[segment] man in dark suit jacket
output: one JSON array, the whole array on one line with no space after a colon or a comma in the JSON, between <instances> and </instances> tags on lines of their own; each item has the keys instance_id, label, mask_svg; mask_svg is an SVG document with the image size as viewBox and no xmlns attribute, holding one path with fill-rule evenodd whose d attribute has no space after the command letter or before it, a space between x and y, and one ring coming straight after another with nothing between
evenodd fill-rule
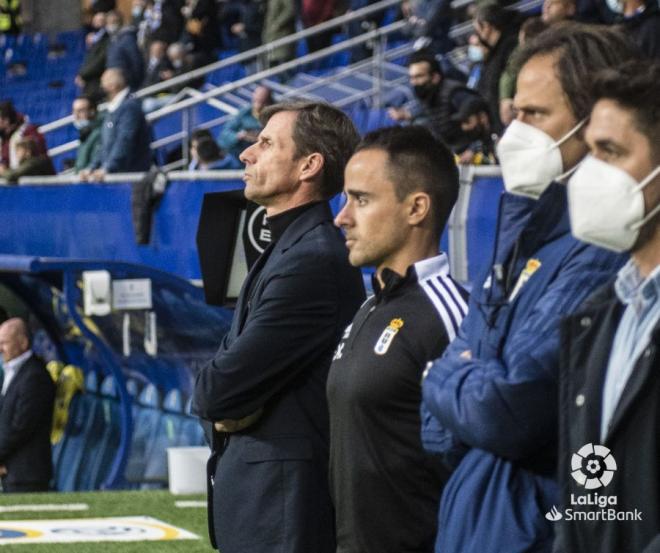
<instances>
[{"instance_id":1,"label":"man in dark suit jacket","mask_svg":"<svg viewBox=\"0 0 660 553\"><path fill-rule=\"evenodd\" d=\"M107 111L103 123L101 135L101 144L89 171L81 171L80 175L83 180L96 181L102 181L107 173L143 172L150 168L152 157L150 148L151 134L149 126L145 118L139 101L132 97L121 70L112 67L104 72L101 79L101 85L108 97Z\"/></svg>"},{"instance_id":2,"label":"man in dark suit jacket","mask_svg":"<svg viewBox=\"0 0 660 553\"><path fill-rule=\"evenodd\" d=\"M332 352L365 296L360 272L349 265L343 238L333 224L327 200L343 188L343 168L359 138L349 119L339 110L324 104L282 104L269 107L260 116L265 126L257 141L240 155L245 165L245 197L265 207L273 241L253 266L242 288L232 324L215 357L198 372L194 395L195 412L206 422L213 452L208 464L209 486L209 525L212 544L224 553L330 553L335 551L333 514L328 485L328 418L325 388Z\"/></svg>"},{"instance_id":3,"label":"man in dark suit jacket","mask_svg":"<svg viewBox=\"0 0 660 553\"><path fill-rule=\"evenodd\" d=\"M21 319L11 318L0 325L0 351L3 356L5 377L0 398L0 473L4 492L30 492L47 491L52 474L51 447L50 438L55 392L54 384L44 365L31 351L29 335L26 325Z\"/></svg>"}]
</instances>

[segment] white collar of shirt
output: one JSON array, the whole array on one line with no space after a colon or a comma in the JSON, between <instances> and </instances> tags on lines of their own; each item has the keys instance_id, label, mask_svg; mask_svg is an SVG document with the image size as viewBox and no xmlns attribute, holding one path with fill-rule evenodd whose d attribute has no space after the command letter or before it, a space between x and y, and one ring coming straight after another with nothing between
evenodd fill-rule
<instances>
[{"instance_id":1,"label":"white collar of shirt","mask_svg":"<svg viewBox=\"0 0 660 553\"><path fill-rule=\"evenodd\" d=\"M126 87L113 98L107 105L107 112L111 113L115 112L119 107L120 105L128 95L130 91L129 87Z\"/></svg>"},{"instance_id":2,"label":"white collar of shirt","mask_svg":"<svg viewBox=\"0 0 660 553\"><path fill-rule=\"evenodd\" d=\"M449 275L449 265L447 256L444 252L440 252L439 254L433 257L422 260L415 263L414 266L419 280L424 280L438 274Z\"/></svg>"},{"instance_id":3,"label":"white collar of shirt","mask_svg":"<svg viewBox=\"0 0 660 553\"><path fill-rule=\"evenodd\" d=\"M12 359L4 364L4 368L5 374L2 389L2 393L5 393L11 381L15 376L24 363L29 359L32 354L32 350L27 350L27 351Z\"/></svg>"}]
</instances>

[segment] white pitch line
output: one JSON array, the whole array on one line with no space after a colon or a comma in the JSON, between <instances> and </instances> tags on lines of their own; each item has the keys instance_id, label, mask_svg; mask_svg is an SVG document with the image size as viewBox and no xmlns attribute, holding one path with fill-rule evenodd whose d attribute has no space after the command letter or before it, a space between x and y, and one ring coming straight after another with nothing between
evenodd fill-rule
<instances>
[{"instance_id":1,"label":"white pitch line","mask_svg":"<svg viewBox=\"0 0 660 553\"><path fill-rule=\"evenodd\" d=\"M0 513L11 512L36 512L59 511L83 511L89 509L89 505L84 503L74 503L70 504L28 504L20 505L0 506Z\"/></svg>"},{"instance_id":2,"label":"white pitch line","mask_svg":"<svg viewBox=\"0 0 660 553\"><path fill-rule=\"evenodd\" d=\"M179 500L174 502L177 508L202 508L207 507L207 501L187 500Z\"/></svg>"}]
</instances>

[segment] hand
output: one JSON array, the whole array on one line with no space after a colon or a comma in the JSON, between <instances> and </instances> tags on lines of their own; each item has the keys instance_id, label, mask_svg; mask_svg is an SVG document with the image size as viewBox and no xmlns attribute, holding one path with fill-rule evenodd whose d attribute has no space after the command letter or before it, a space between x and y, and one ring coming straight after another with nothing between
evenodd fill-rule
<instances>
[{"instance_id":1,"label":"hand","mask_svg":"<svg viewBox=\"0 0 660 553\"><path fill-rule=\"evenodd\" d=\"M89 182L103 182L106 174L105 170L101 168L92 171L86 170L80 173L81 180Z\"/></svg>"},{"instance_id":2,"label":"hand","mask_svg":"<svg viewBox=\"0 0 660 553\"><path fill-rule=\"evenodd\" d=\"M244 34L245 32L245 24L241 22L238 22L233 24L230 28L232 34L237 35L239 36Z\"/></svg>"},{"instance_id":3,"label":"hand","mask_svg":"<svg viewBox=\"0 0 660 553\"><path fill-rule=\"evenodd\" d=\"M397 121L411 120L412 116L408 110L404 108L399 108L393 107L388 109L387 114L392 120Z\"/></svg>"},{"instance_id":4,"label":"hand","mask_svg":"<svg viewBox=\"0 0 660 553\"><path fill-rule=\"evenodd\" d=\"M0 465L0 477L3 477L7 475L8 473L7 469L5 465Z\"/></svg>"},{"instance_id":5,"label":"hand","mask_svg":"<svg viewBox=\"0 0 660 553\"><path fill-rule=\"evenodd\" d=\"M83 88L85 84L85 82L80 75L76 75L75 79L74 80L75 84L80 88Z\"/></svg>"},{"instance_id":6,"label":"hand","mask_svg":"<svg viewBox=\"0 0 660 553\"><path fill-rule=\"evenodd\" d=\"M460 354L460 358L467 360L471 360L472 358L471 350L465 350Z\"/></svg>"},{"instance_id":7,"label":"hand","mask_svg":"<svg viewBox=\"0 0 660 553\"><path fill-rule=\"evenodd\" d=\"M214 423L214 427L217 432L231 433L238 432L254 424L261 416L263 412L263 408L261 408L251 415L238 420L226 419Z\"/></svg>"},{"instance_id":8,"label":"hand","mask_svg":"<svg viewBox=\"0 0 660 553\"><path fill-rule=\"evenodd\" d=\"M467 165L471 164L474 158L475 153L470 149L466 150L460 154L459 159L459 164L463 165Z\"/></svg>"}]
</instances>

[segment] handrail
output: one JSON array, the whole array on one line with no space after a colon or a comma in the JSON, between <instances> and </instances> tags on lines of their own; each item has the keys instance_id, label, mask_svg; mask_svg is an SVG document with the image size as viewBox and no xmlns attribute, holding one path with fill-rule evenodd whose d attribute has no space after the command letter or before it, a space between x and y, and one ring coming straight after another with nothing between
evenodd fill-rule
<instances>
[{"instance_id":1,"label":"handrail","mask_svg":"<svg viewBox=\"0 0 660 553\"><path fill-rule=\"evenodd\" d=\"M390 34L401 29L407 25L404 21L397 21L384 27L370 31L366 33L307 55L281 64L275 67L220 86L205 92L195 98L186 99L148 114L147 119L151 121L199 104L235 89L251 84L287 71L303 64L315 61L324 57L366 42L376 38Z\"/></svg>"},{"instance_id":2,"label":"handrail","mask_svg":"<svg viewBox=\"0 0 660 553\"><path fill-rule=\"evenodd\" d=\"M66 185L77 184L121 184L140 181L147 174L144 172L136 172L132 173L116 173L106 174L103 182L97 183L88 183L81 180L79 175L75 174L65 174L50 176L26 176L19 179L18 184L22 186L33 186L37 185L44 186ZM243 170L223 170L203 171L171 171L167 173L168 180L188 180L192 181L207 180L227 181L228 180L242 180L244 172Z\"/></svg>"},{"instance_id":3,"label":"handrail","mask_svg":"<svg viewBox=\"0 0 660 553\"><path fill-rule=\"evenodd\" d=\"M302 64L315 61L336 53L370 41L376 38L388 35L402 29L407 24L403 21L397 21L391 24L317 51L299 58L280 64L275 67L214 88L206 92L202 92L195 89L193 96L163 107L146 115L146 119L150 123L166 116L208 101L214 101L215 97L231 92L247 85L255 83L295 68ZM79 145L76 140L48 150L49 155L61 154L74 149ZM160 142L165 141L164 137Z\"/></svg>"},{"instance_id":4,"label":"handrail","mask_svg":"<svg viewBox=\"0 0 660 553\"><path fill-rule=\"evenodd\" d=\"M140 98L164 91L174 86L192 81L215 71L270 52L274 49L320 33L338 26L357 20L399 4L401 0L382 0L374 4L332 19L328 21L247 51L229 57L164 81L139 90L135 93L136 97ZM70 115L39 127L39 131L44 134L71 123L74 117Z\"/></svg>"},{"instance_id":5,"label":"handrail","mask_svg":"<svg viewBox=\"0 0 660 553\"><path fill-rule=\"evenodd\" d=\"M244 170L213 170L211 171L171 171L167 173L168 180L186 180L190 181L211 180L219 181L242 180L244 174ZM37 176L21 177L18 184L31 186L38 185L55 185L88 184L80 180L79 175L71 174L51 176ZM107 174L103 182L90 184L120 184L140 181L145 175L144 171L135 173L121 173ZM501 169L499 165L474 166L468 166L471 176L480 177L501 177Z\"/></svg>"}]
</instances>

